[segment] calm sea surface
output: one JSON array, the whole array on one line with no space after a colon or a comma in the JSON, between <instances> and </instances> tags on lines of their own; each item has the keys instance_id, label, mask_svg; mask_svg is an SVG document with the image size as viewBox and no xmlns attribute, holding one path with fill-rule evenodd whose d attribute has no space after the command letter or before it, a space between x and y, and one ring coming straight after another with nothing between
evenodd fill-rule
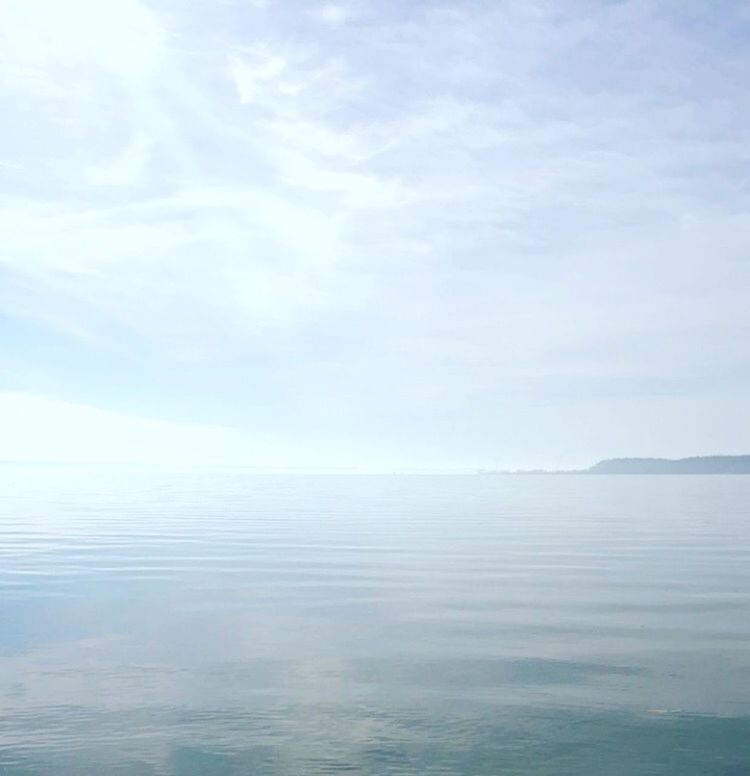
<instances>
[{"instance_id":1,"label":"calm sea surface","mask_svg":"<svg viewBox=\"0 0 750 776\"><path fill-rule=\"evenodd\" d=\"M742 776L750 773L750 477L736 476L260 476L234 471L65 469L0 466L0 776L208 776L354 774L466 774Z\"/></svg>"}]
</instances>

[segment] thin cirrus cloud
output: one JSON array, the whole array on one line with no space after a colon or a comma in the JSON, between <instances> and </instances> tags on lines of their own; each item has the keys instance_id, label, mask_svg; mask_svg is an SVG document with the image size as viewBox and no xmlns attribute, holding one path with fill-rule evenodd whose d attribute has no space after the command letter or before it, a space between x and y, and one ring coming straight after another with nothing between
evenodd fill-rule
<instances>
[{"instance_id":1,"label":"thin cirrus cloud","mask_svg":"<svg viewBox=\"0 0 750 776\"><path fill-rule=\"evenodd\" d=\"M149 423L178 425L195 444L150 446L164 462L216 460L199 441L206 425L228 434L223 461L262 464L271 458L293 465L572 466L607 454L741 452L748 431L740 400L747 390L748 265L746 73L750 19L739 1L697 6L638 2L358 3L111 1L7 0L0 11L2 96L8 108L0 164L2 185L0 298L5 354L0 403L38 402L51 427L101 411L140 431L129 441L128 461L147 456ZM18 425L2 456L49 459L53 445L41 435L30 449ZM91 437L87 449L57 457L96 457L103 443Z\"/></svg>"}]
</instances>

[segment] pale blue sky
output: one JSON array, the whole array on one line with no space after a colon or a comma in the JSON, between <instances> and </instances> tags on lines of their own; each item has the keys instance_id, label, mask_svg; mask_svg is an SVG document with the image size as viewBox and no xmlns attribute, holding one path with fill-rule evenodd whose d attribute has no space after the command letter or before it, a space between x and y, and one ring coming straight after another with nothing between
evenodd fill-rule
<instances>
[{"instance_id":1,"label":"pale blue sky","mask_svg":"<svg viewBox=\"0 0 750 776\"><path fill-rule=\"evenodd\" d=\"M527 0L484 2L287 2L276 0L1 0L0 5L0 195L0 423L0 458L374 467L578 466L605 456L750 452L750 186L750 10L746 2Z\"/></svg>"}]
</instances>

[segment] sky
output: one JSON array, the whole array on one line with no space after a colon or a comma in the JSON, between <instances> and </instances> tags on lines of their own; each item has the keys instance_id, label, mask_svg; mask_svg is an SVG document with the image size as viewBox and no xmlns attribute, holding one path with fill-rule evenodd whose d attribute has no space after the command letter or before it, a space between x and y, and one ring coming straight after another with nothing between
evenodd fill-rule
<instances>
[{"instance_id":1,"label":"sky","mask_svg":"<svg viewBox=\"0 0 750 776\"><path fill-rule=\"evenodd\" d=\"M750 453L750 8L744 0L513 0L298 2L287 0L0 0L0 460L314 467L463 469L585 466L605 456Z\"/></svg>"}]
</instances>

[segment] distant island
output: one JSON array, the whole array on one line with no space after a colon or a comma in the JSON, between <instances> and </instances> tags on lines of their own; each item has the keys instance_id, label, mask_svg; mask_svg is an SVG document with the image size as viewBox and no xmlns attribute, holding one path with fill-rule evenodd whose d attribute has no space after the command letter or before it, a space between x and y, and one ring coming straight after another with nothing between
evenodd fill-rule
<instances>
[{"instance_id":1,"label":"distant island","mask_svg":"<svg viewBox=\"0 0 750 776\"><path fill-rule=\"evenodd\" d=\"M750 455L699 456L677 459L655 458L616 458L603 460L586 469L559 471L540 470L522 471L479 471L484 474L589 474L593 475L608 474L651 474L655 475L672 474L750 474Z\"/></svg>"},{"instance_id":2,"label":"distant island","mask_svg":"<svg viewBox=\"0 0 750 776\"><path fill-rule=\"evenodd\" d=\"M676 459L648 458L619 458L600 461L586 471L593 474L750 474L750 455L739 455L735 456L701 456Z\"/></svg>"}]
</instances>

